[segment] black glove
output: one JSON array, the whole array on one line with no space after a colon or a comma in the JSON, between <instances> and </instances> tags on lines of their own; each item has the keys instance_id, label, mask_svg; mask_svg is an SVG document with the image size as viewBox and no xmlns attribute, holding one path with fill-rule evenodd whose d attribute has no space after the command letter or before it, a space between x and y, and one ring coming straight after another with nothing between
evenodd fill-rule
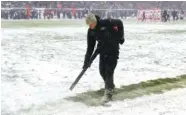
<instances>
[{"instance_id":1,"label":"black glove","mask_svg":"<svg viewBox=\"0 0 186 115\"><path fill-rule=\"evenodd\" d=\"M86 62L83 66L83 69L90 67L91 64L87 63Z\"/></svg>"},{"instance_id":2,"label":"black glove","mask_svg":"<svg viewBox=\"0 0 186 115\"><path fill-rule=\"evenodd\" d=\"M120 44L123 44L125 42L125 38L123 36L119 41Z\"/></svg>"}]
</instances>

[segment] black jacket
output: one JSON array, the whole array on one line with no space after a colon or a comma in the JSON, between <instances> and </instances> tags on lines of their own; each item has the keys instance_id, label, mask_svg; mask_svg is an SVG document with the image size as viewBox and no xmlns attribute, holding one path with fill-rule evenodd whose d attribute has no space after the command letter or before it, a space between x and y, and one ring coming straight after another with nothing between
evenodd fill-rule
<instances>
[{"instance_id":1,"label":"black jacket","mask_svg":"<svg viewBox=\"0 0 186 115\"><path fill-rule=\"evenodd\" d=\"M92 29L89 28L88 30L87 37L87 50L85 55L84 66L89 63L90 58L94 50L94 48L97 40L97 43L98 41L97 48L95 51L100 53L100 55L104 55L111 56L117 58L118 58L119 52L119 42L121 45L124 41L124 30L122 21L118 19L100 19L100 17L98 16L96 16L97 22L96 28L92 30Z\"/></svg>"}]
</instances>

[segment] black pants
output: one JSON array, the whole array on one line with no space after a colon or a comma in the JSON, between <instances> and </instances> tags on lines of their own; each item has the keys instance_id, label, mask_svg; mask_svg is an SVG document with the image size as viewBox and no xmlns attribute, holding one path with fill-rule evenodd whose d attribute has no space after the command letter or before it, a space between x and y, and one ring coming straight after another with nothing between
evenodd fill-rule
<instances>
[{"instance_id":1,"label":"black pants","mask_svg":"<svg viewBox=\"0 0 186 115\"><path fill-rule=\"evenodd\" d=\"M114 57L109 56L100 54L100 58L99 67L100 74L102 77L105 83L105 88L108 89L113 89L115 87L114 84L114 75L113 77L114 71L115 69L117 64L117 60L118 58L114 56Z\"/></svg>"}]
</instances>

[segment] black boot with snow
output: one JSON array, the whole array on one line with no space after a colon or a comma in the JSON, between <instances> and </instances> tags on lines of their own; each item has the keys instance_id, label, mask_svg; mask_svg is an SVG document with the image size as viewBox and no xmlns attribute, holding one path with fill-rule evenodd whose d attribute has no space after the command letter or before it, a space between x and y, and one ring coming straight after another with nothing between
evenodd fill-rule
<instances>
[{"instance_id":1,"label":"black boot with snow","mask_svg":"<svg viewBox=\"0 0 186 115\"><path fill-rule=\"evenodd\" d=\"M106 89L103 97L102 100L103 103L106 103L112 100L113 90L114 89Z\"/></svg>"}]
</instances>

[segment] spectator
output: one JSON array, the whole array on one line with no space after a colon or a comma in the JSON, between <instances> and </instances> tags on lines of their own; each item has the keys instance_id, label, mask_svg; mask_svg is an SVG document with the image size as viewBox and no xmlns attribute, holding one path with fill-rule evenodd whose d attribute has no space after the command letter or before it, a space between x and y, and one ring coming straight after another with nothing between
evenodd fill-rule
<instances>
[{"instance_id":1,"label":"spectator","mask_svg":"<svg viewBox=\"0 0 186 115\"><path fill-rule=\"evenodd\" d=\"M186 2L184 1L157 1L159 2L151 1L61 1L63 2L55 1L29 1L31 2L25 1L2 1L1 3L1 7L7 9L1 9L1 14L2 12L1 18L4 19L27 19L27 15L26 6L28 4L30 4L31 12L31 19L41 19L43 14L44 19L50 19L56 17L57 17L57 19L65 18L69 18L71 19L74 15L74 18L82 19L89 11L94 12L94 13L99 15L102 17L124 18L126 19L129 16L133 16L133 15L137 16L137 11L139 8L146 9L160 8L161 9L170 9L177 8L179 9L186 8ZM174 20L178 19L179 16L177 11L173 11L172 14ZM75 10L74 12L71 12L72 8L72 4ZM43 10L36 8L44 8ZM180 13L180 18L183 18L181 17L182 13ZM129 9L127 10L120 10L122 9ZM14 9L9 9L9 8L13 8Z\"/></svg>"}]
</instances>

